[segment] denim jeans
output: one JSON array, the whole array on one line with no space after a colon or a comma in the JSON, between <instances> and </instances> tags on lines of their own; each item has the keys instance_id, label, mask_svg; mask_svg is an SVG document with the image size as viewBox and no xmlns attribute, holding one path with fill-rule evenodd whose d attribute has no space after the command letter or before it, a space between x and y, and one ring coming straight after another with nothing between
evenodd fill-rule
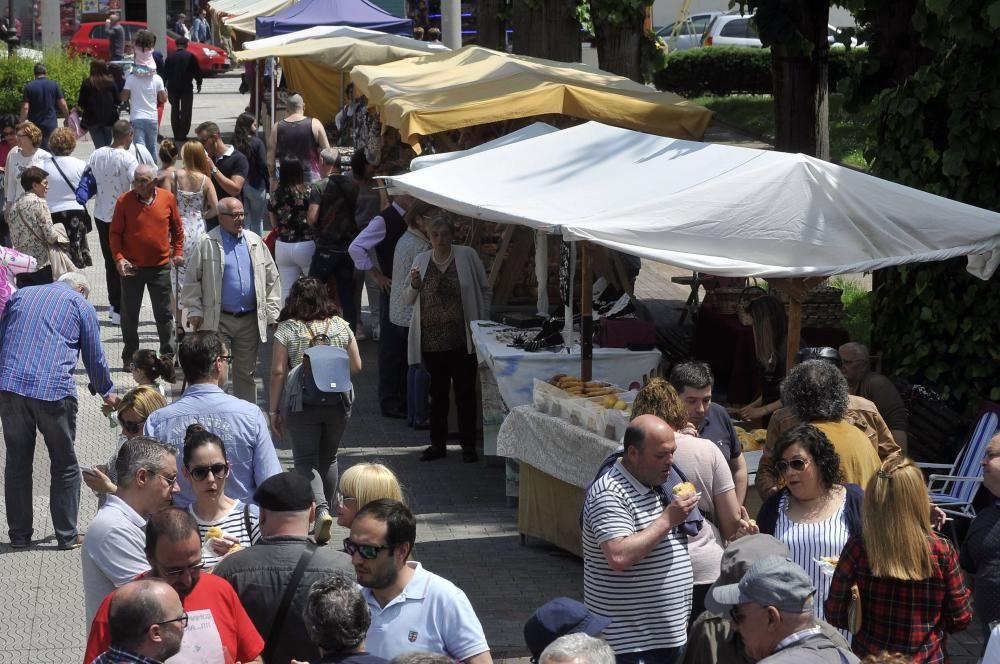
<instances>
[{"instance_id":1,"label":"denim jeans","mask_svg":"<svg viewBox=\"0 0 1000 664\"><path fill-rule=\"evenodd\" d=\"M158 132L158 124L156 120L134 119L131 123L134 133L134 141L140 145L144 145L155 159L158 152L157 136Z\"/></svg>"},{"instance_id":2,"label":"denim jeans","mask_svg":"<svg viewBox=\"0 0 1000 664\"><path fill-rule=\"evenodd\" d=\"M421 365L410 365L407 372L407 404L408 422L409 426L428 424L430 415L428 398L430 377L426 369Z\"/></svg>"},{"instance_id":3,"label":"denim jeans","mask_svg":"<svg viewBox=\"0 0 1000 664\"><path fill-rule=\"evenodd\" d=\"M264 236L264 220L266 213L265 189L257 189L245 183L242 194L246 217L245 222L246 228L261 236Z\"/></svg>"},{"instance_id":4,"label":"denim jeans","mask_svg":"<svg viewBox=\"0 0 1000 664\"><path fill-rule=\"evenodd\" d=\"M50 478L49 505L51 517L58 543L64 545L73 542L77 535L81 476L74 445L76 435L77 401L74 396L55 401L45 401L24 396L11 392L0 392L0 415L6 443L5 498L10 540L16 543L29 543L33 534L32 473L37 431L41 433L50 458Z\"/></svg>"},{"instance_id":5,"label":"denim jeans","mask_svg":"<svg viewBox=\"0 0 1000 664\"><path fill-rule=\"evenodd\" d=\"M112 126L97 126L95 127L89 127L88 130L95 147L95 150L104 147L111 145L113 137Z\"/></svg>"}]
</instances>

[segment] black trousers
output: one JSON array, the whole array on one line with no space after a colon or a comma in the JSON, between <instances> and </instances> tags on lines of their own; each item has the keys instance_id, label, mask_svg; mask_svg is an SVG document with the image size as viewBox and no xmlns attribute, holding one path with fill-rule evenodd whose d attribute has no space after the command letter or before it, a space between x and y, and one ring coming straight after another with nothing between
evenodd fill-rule
<instances>
[{"instance_id":1,"label":"black trousers","mask_svg":"<svg viewBox=\"0 0 1000 664\"><path fill-rule=\"evenodd\" d=\"M113 311L121 313L121 279L117 271L112 255L109 238L110 224L98 219L96 225L99 237L102 254L104 259L106 283L107 283L109 305Z\"/></svg>"},{"instance_id":2,"label":"black trousers","mask_svg":"<svg viewBox=\"0 0 1000 664\"><path fill-rule=\"evenodd\" d=\"M130 362L135 351L139 350L140 342L138 332L139 315L144 291L148 288L159 340L159 355L174 355L173 340L174 329L171 305L171 272L169 264L157 267L136 267L136 274L121 278L122 299L121 320L123 343L122 362Z\"/></svg>"},{"instance_id":3,"label":"black trousers","mask_svg":"<svg viewBox=\"0 0 1000 664\"><path fill-rule=\"evenodd\" d=\"M34 272L22 273L15 276L15 283L18 288L24 288L29 286L44 285L53 283L53 271L50 264Z\"/></svg>"},{"instance_id":4,"label":"black trousers","mask_svg":"<svg viewBox=\"0 0 1000 664\"><path fill-rule=\"evenodd\" d=\"M464 451L475 451L476 441L476 387L478 360L475 354L469 354L463 346L452 350L437 352L422 352L423 363L430 375L430 395L431 401L430 434L432 447L441 449L445 448L448 435L448 419L450 407L450 393L453 384L457 409L460 443Z\"/></svg>"},{"instance_id":5,"label":"black trousers","mask_svg":"<svg viewBox=\"0 0 1000 664\"><path fill-rule=\"evenodd\" d=\"M407 329L393 324L389 319L389 295L383 290L380 295L378 358L378 394L382 413L396 409L406 412L406 376L408 368L407 353Z\"/></svg>"},{"instance_id":6,"label":"black trousers","mask_svg":"<svg viewBox=\"0 0 1000 664\"><path fill-rule=\"evenodd\" d=\"M168 94L171 107L170 120L174 138L178 141L186 139L191 127L192 118L193 90L188 90L180 94Z\"/></svg>"},{"instance_id":7,"label":"black trousers","mask_svg":"<svg viewBox=\"0 0 1000 664\"><path fill-rule=\"evenodd\" d=\"M313 255L308 276L316 278L325 283L332 277L335 279L336 287L344 319L349 323L352 331L357 332L357 313L354 298L354 263L347 251L338 251L317 248Z\"/></svg>"}]
</instances>

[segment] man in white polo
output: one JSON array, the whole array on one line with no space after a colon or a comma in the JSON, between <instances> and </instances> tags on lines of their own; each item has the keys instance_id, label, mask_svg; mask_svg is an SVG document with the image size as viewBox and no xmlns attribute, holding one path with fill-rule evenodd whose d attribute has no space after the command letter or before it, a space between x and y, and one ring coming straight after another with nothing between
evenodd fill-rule
<instances>
[{"instance_id":1,"label":"man in white polo","mask_svg":"<svg viewBox=\"0 0 1000 664\"><path fill-rule=\"evenodd\" d=\"M345 551L351 556L357 578L372 615L365 645L367 653L388 660L403 653L415 651L439 653L467 664L492 664L492 658L481 624L464 592L449 581L426 570L417 562L408 560L415 542L416 522L412 512L399 501L384 499L369 503L359 511L351 525L350 537L344 541Z\"/></svg>"},{"instance_id":2,"label":"man in white polo","mask_svg":"<svg viewBox=\"0 0 1000 664\"><path fill-rule=\"evenodd\" d=\"M178 492L176 455L173 448L152 438L140 436L127 441L119 450L115 464L118 484L116 493L109 495L88 528L81 550L81 557L86 609L86 625L88 629L102 601L113 591L150 568L145 552L145 524L151 514L171 504L172 496Z\"/></svg>"}]
</instances>

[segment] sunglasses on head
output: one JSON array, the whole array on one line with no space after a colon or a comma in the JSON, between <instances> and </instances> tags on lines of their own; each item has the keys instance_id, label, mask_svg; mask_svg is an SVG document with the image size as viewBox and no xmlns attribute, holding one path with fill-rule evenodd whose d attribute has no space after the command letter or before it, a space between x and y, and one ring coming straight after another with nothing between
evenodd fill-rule
<instances>
[{"instance_id":1,"label":"sunglasses on head","mask_svg":"<svg viewBox=\"0 0 1000 664\"><path fill-rule=\"evenodd\" d=\"M379 546L355 543L349 538L345 538L343 542L344 550L347 554L352 556L357 552L363 559L372 560L376 558L381 550L390 550L395 547L388 545L381 545Z\"/></svg>"},{"instance_id":2,"label":"sunglasses on head","mask_svg":"<svg viewBox=\"0 0 1000 664\"><path fill-rule=\"evenodd\" d=\"M209 466L196 466L189 469L190 474L195 481L202 481L211 473L216 479L223 479L228 476L229 471L229 467L227 463L217 463Z\"/></svg>"},{"instance_id":3,"label":"sunglasses on head","mask_svg":"<svg viewBox=\"0 0 1000 664\"><path fill-rule=\"evenodd\" d=\"M144 425L144 421L136 422L125 420L119 414L118 420L124 431L131 434L136 434L140 433Z\"/></svg>"},{"instance_id":4,"label":"sunglasses on head","mask_svg":"<svg viewBox=\"0 0 1000 664\"><path fill-rule=\"evenodd\" d=\"M808 460L797 458L789 460L779 460L773 463L775 468L779 474L784 474L790 469L799 472L803 471L809 464Z\"/></svg>"}]
</instances>

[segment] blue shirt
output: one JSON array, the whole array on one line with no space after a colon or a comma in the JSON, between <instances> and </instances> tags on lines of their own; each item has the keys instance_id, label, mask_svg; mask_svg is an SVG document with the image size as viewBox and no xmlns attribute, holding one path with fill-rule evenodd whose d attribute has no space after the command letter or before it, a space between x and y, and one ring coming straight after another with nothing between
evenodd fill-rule
<instances>
[{"instance_id":1,"label":"blue shirt","mask_svg":"<svg viewBox=\"0 0 1000 664\"><path fill-rule=\"evenodd\" d=\"M711 402L704 418L698 428L698 437L710 440L718 446L727 460L734 459L742 455L742 448L728 413L724 407L716 403Z\"/></svg>"},{"instance_id":2,"label":"blue shirt","mask_svg":"<svg viewBox=\"0 0 1000 664\"><path fill-rule=\"evenodd\" d=\"M63 92L56 82L47 78L36 78L26 85L23 92L23 101L29 103L28 119L33 122L41 128L55 129L58 123L57 118L57 101L64 98Z\"/></svg>"},{"instance_id":3,"label":"blue shirt","mask_svg":"<svg viewBox=\"0 0 1000 664\"><path fill-rule=\"evenodd\" d=\"M144 433L177 449L178 481L182 491L173 498L174 504L186 509L194 500L193 489L182 473L184 436L188 426L196 422L222 439L231 471L224 486L226 495L249 504L254 504L253 495L257 486L269 477L282 471L271 437L267 420L258 406L227 394L215 384L197 383L189 386L178 400L167 406L151 413L145 424Z\"/></svg>"},{"instance_id":4,"label":"blue shirt","mask_svg":"<svg viewBox=\"0 0 1000 664\"><path fill-rule=\"evenodd\" d=\"M223 230L220 234L223 252L224 262L222 277L221 302L223 311L231 313L238 313L255 310L256 300L254 282L254 269L246 239L242 234L238 238Z\"/></svg>"},{"instance_id":5,"label":"blue shirt","mask_svg":"<svg viewBox=\"0 0 1000 664\"><path fill-rule=\"evenodd\" d=\"M84 297L63 282L29 287L17 291L8 302L0 319L0 390L46 401L53 401L76 396L77 390L73 375L81 353L90 382L89 389L105 397L114 389L105 355L100 340L100 332L95 310Z\"/></svg>"}]
</instances>

